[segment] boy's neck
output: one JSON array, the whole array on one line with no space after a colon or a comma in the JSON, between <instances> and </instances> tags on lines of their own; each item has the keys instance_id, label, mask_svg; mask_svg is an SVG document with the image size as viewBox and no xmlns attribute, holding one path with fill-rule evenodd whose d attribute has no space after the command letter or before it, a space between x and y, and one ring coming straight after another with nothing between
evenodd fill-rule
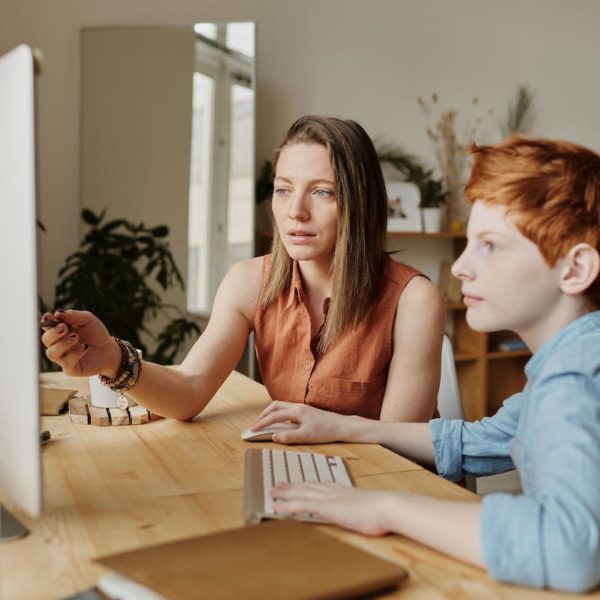
<instances>
[{"instance_id":1,"label":"boy's neck","mask_svg":"<svg viewBox=\"0 0 600 600\"><path fill-rule=\"evenodd\" d=\"M524 326L515 332L523 339L533 354L548 341L571 323L577 319L594 310L590 306L586 298L582 296L566 296L550 313L539 318L529 326Z\"/></svg>"}]
</instances>

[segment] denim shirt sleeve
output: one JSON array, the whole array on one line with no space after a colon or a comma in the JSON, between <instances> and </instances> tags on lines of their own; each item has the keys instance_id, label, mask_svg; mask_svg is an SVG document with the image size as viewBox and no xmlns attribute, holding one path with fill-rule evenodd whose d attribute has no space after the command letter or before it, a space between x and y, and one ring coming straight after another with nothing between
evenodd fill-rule
<instances>
[{"instance_id":1,"label":"denim shirt sleeve","mask_svg":"<svg viewBox=\"0 0 600 600\"><path fill-rule=\"evenodd\" d=\"M464 474L481 475L489 475L515 469L510 454L510 443L516 432L523 392L519 392L507 399L499 411L492 417L487 417L477 422L466 422L462 420L436 419L430 421L430 427L435 456L436 467L439 474L452 481L458 481Z\"/></svg>"},{"instance_id":2,"label":"denim shirt sleeve","mask_svg":"<svg viewBox=\"0 0 600 600\"><path fill-rule=\"evenodd\" d=\"M532 391L532 419L528 419L525 433L534 442L532 478L524 487L526 495L492 494L483 499L481 522L484 561L491 575L500 580L534 586L581 592L596 586L600 580L600 388L597 372L592 375L570 371L560 373L555 370L539 380Z\"/></svg>"}]
</instances>

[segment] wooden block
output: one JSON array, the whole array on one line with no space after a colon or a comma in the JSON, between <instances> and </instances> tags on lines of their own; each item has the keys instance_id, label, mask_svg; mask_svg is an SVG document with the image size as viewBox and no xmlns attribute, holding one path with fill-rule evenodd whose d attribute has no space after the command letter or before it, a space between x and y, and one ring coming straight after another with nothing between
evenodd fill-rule
<instances>
[{"instance_id":1,"label":"wooden block","mask_svg":"<svg viewBox=\"0 0 600 600\"><path fill-rule=\"evenodd\" d=\"M87 414L86 416L82 415L72 414L70 413L69 417L71 422L77 424L88 425L89 423Z\"/></svg>"},{"instance_id":2,"label":"wooden block","mask_svg":"<svg viewBox=\"0 0 600 600\"><path fill-rule=\"evenodd\" d=\"M147 409L139 405L137 405L132 407L128 408L129 413L131 417L131 424L141 424L145 423L149 421L149 413Z\"/></svg>"},{"instance_id":3,"label":"wooden block","mask_svg":"<svg viewBox=\"0 0 600 600\"><path fill-rule=\"evenodd\" d=\"M110 425L110 421L109 416L107 409L103 408L96 407L90 404L88 407L90 415L90 424L98 426L106 426Z\"/></svg>"},{"instance_id":4,"label":"wooden block","mask_svg":"<svg viewBox=\"0 0 600 600\"><path fill-rule=\"evenodd\" d=\"M87 402L85 398L81 396L75 396L69 400L69 413L77 415L83 415L87 416L88 412L86 406Z\"/></svg>"},{"instance_id":5,"label":"wooden block","mask_svg":"<svg viewBox=\"0 0 600 600\"><path fill-rule=\"evenodd\" d=\"M96 407L92 405L88 397L77 396L69 400L69 413L70 419L73 423L82 424L88 424L99 426L137 425L147 423L152 420L157 420L163 418L153 414L144 407L137 405L131 406L126 409L111 408L109 409Z\"/></svg>"},{"instance_id":6,"label":"wooden block","mask_svg":"<svg viewBox=\"0 0 600 600\"><path fill-rule=\"evenodd\" d=\"M87 407L87 399L81 396L76 396L69 399L68 405L69 407L69 414L71 422L78 424L90 424L90 419Z\"/></svg>"},{"instance_id":7,"label":"wooden block","mask_svg":"<svg viewBox=\"0 0 600 600\"><path fill-rule=\"evenodd\" d=\"M130 425L130 418L127 410L123 409L115 408L111 408L106 410L110 413L111 421L111 425Z\"/></svg>"}]
</instances>

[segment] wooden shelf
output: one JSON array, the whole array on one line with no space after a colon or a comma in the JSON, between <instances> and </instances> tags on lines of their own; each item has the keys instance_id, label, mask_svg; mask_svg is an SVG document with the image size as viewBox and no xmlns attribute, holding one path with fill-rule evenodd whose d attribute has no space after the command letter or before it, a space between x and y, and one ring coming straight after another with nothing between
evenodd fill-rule
<instances>
[{"instance_id":1,"label":"wooden shelf","mask_svg":"<svg viewBox=\"0 0 600 600\"><path fill-rule=\"evenodd\" d=\"M462 303L458 302L446 302L446 306L447 310L466 310L466 305Z\"/></svg>"},{"instance_id":2,"label":"wooden shelf","mask_svg":"<svg viewBox=\"0 0 600 600\"><path fill-rule=\"evenodd\" d=\"M501 359L508 359L518 357L527 357L531 356L531 351L524 349L523 350L505 351L492 351L487 353L487 358L492 360Z\"/></svg>"},{"instance_id":3,"label":"wooden shelf","mask_svg":"<svg viewBox=\"0 0 600 600\"><path fill-rule=\"evenodd\" d=\"M455 352L454 354L454 358L455 362L463 362L479 360L479 355L475 353L471 353Z\"/></svg>"}]
</instances>

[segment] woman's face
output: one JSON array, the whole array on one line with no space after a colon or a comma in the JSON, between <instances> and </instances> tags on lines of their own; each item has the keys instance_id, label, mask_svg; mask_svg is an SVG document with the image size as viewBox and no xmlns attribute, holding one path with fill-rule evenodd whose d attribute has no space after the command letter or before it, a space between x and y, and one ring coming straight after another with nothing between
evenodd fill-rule
<instances>
[{"instance_id":1,"label":"woman's face","mask_svg":"<svg viewBox=\"0 0 600 600\"><path fill-rule=\"evenodd\" d=\"M282 242L291 258L303 261L313 260L324 264L331 261L336 244L337 234L337 209L336 186L328 151L324 146L316 144L294 144L283 148L278 159L274 181L274 188L272 205L274 216Z\"/></svg>"}]
</instances>

